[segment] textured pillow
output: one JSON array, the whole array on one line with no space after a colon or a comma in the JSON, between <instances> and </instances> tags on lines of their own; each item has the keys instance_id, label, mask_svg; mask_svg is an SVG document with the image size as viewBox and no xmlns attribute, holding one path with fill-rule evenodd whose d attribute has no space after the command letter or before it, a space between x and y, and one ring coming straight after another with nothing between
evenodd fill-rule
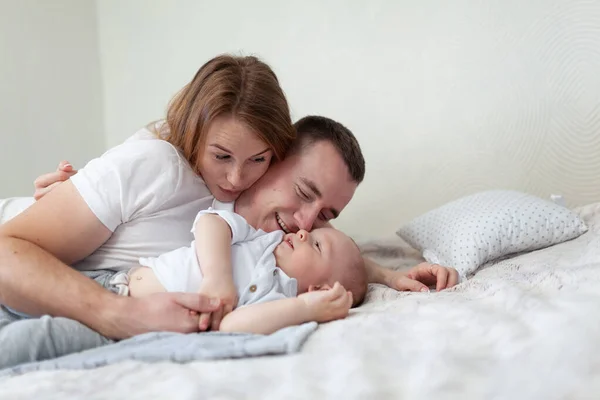
<instances>
[{"instance_id":1,"label":"textured pillow","mask_svg":"<svg viewBox=\"0 0 600 400\"><path fill-rule=\"evenodd\" d=\"M512 191L496 190L479 193L456 200L431 211L415 219L396 232L401 238L423 253L423 257L429 262L455 267L463 278L472 273L480 266L488 262L513 253L535 250L575 238L587 231L586 225L575 213L564 207L528 194Z\"/></svg>"}]
</instances>

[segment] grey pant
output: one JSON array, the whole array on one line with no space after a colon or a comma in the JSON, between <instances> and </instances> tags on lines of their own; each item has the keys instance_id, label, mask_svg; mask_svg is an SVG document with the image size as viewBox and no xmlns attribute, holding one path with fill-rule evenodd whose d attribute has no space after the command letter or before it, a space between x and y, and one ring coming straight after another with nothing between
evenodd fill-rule
<instances>
[{"instance_id":1,"label":"grey pant","mask_svg":"<svg viewBox=\"0 0 600 400\"><path fill-rule=\"evenodd\" d=\"M20 364L54 358L111 343L112 341L77 321L59 317L43 316L39 318L24 318L12 312L0 304L0 369L16 366ZM106 288L112 291L116 290L109 282L116 272L111 270L84 272L84 274L93 279Z\"/></svg>"}]
</instances>

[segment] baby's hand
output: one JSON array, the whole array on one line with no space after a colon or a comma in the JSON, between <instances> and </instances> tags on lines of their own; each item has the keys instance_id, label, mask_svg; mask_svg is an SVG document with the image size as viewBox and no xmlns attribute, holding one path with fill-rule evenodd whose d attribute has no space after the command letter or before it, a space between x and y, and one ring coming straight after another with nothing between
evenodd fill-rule
<instances>
[{"instance_id":1,"label":"baby's hand","mask_svg":"<svg viewBox=\"0 0 600 400\"><path fill-rule=\"evenodd\" d=\"M303 300L308 310L312 320L319 322L326 322L347 317L352 304L352 293L348 291L337 281L332 288L327 285L319 289L310 291L306 293L299 295L298 298Z\"/></svg>"},{"instance_id":2,"label":"baby's hand","mask_svg":"<svg viewBox=\"0 0 600 400\"><path fill-rule=\"evenodd\" d=\"M218 331L221 320L234 309L237 304L238 299L237 290L232 280L222 278L216 279L212 279L205 277L202 282L200 288L199 293L210 298L215 298L219 299L221 305L219 309L211 313L201 313L199 321L199 331L205 331L209 328L214 331Z\"/></svg>"}]
</instances>

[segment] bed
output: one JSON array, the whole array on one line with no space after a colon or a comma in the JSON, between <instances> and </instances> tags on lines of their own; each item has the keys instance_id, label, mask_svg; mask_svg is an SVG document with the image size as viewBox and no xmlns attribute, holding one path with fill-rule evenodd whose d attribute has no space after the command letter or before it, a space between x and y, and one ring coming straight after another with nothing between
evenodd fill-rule
<instances>
[{"instance_id":1,"label":"bed","mask_svg":"<svg viewBox=\"0 0 600 400\"><path fill-rule=\"evenodd\" d=\"M163 398L192 399L204 398L277 399L313 398L440 399L494 398L501 399L596 399L600 390L600 213L600 202L576 209L589 228L586 233L571 241L486 264L473 276L456 287L439 293L402 293L377 285L371 285L365 304L352 312L347 319L321 325L298 354L183 364L127 362L91 370L36 372L0 381L0 399L41 398L83 398L140 399ZM359 242L362 252L391 268L405 268L421 261L419 253L394 235L387 238Z\"/></svg>"}]
</instances>

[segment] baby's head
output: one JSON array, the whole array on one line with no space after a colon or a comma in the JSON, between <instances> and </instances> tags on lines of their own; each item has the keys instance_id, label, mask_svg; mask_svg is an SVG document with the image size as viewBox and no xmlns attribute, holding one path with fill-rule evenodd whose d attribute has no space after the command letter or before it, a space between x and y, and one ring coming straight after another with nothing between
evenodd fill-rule
<instances>
[{"instance_id":1,"label":"baby's head","mask_svg":"<svg viewBox=\"0 0 600 400\"><path fill-rule=\"evenodd\" d=\"M296 233L286 234L274 252L277 264L286 274L298 281L298 292L303 293L327 285L332 286L337 281L353 294L353 306L359 305L363 301L367 288L367 275L363 259L357 246L351 238L336 229L330 228L319 228L309 232L301 230Z\"/></svg>"}]
</instances>

